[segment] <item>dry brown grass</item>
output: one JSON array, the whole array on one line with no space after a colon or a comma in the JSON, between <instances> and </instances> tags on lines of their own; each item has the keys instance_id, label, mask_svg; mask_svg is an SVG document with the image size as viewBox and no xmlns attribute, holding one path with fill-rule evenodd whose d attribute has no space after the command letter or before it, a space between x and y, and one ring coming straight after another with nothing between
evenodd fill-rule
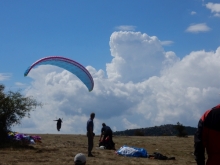
<instances>
[{"instance_id":1,"label":"dry brown grass","mask_svg":"<svg viewBox=\"0 0 220 165\"><path fill-rule=\"evenodd\" d=\"M134 136L117 136L113 138L113 139L116 144L116 149L118 149L124 145L132 146L140 148L145 148L150 155L154 152L159 152L169 157L175 156L176 160L160 160L145 158L141 158L125 157L114 154L116 153L112 150L103 150L98 148L98 142L99 138L97 135L94 140L95 145L92 153L96 156L94 157L87 157L87 165L189 165L196 164L193 154L193 137L183 138L167 136L153 137L148 137L144 136L140 137ZM74 155L80 152L87 154L87 137L84 135L56 135L46 134L40 135L42 138L42 143L38 143L31 148L0 148L0 165L34 165L38 164L43 165L74 165L73 161Z\"/></svg>"}]
</instances>

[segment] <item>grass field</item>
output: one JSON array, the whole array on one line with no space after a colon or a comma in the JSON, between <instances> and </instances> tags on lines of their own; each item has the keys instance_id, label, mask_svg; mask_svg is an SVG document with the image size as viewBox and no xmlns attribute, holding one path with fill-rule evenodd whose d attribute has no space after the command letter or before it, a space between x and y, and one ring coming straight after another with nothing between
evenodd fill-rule
<instances>
[{"instance_id":1,"label":"grass field","mask_svg":"<svg viewBox=\"0 0 220 165\"><path fill-rule=\"evenodd\" d=\"M116 149L118 149L124 145L132 146L146 149L149 154L153 154L153 152L158 152L169 157L175 157L177 160L160 160L145 158L124 157L115 154L115 151L111 150L105 150L99 149L98 144L99 136L94 137L94 144L93 153L95 157L87 157L87 164L88 165L192 165L196 165L193 154L193 135L186 138L181 138L173 136L160 136L156 137L148 136L117 136L113 137L113 140L116 144ZM27 148L0 148L0 165L37 165L35 164L44 165L73 165L74 163L73 159L75 155L80 152L84 153L87 156L87 137L84 135L60 135L45 134L41 135L38 135L42 137L42 142Z\"/></svg>"}]
</instances>

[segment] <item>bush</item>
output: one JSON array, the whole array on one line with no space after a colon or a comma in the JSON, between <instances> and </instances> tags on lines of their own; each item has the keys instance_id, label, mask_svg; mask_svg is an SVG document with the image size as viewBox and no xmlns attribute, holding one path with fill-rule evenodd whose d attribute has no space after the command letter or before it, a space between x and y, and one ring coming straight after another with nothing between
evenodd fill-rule
<instances>
[{"instance_id":1,"label":"bush","mask_svg":"<svg viewBox=\"0 0 220 165\"><path fill-rule=\"evenodd\" d=\"M24 97L19 91L15 92L12 91L4 92L5 86L1 84L0 85L0 143L5 141L7 137L7 132L10 131L12 125L13 126L19 124L20 124L21 119L26 116L30 117L30 111L31 111L38 106L42 106L42 104L37 102L36 100L31 97Z\"/></svg>"}]
</instances>

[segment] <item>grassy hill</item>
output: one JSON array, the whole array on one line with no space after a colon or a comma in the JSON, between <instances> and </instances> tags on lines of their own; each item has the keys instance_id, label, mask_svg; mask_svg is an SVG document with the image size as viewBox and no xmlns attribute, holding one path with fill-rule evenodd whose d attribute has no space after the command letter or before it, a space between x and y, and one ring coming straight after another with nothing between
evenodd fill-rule
<instances>
[{"instance_id":1,"label":"grassy hill","mask_svg":"<svg viewBox=\"0 0 220 165\"><path fill-rule=\"evenodd\" d=\"M157 126L151 127L135 129L131 129L122 131L117 131L112 134L116 135L131 136L174 136L178 134L178 133L175 127L177 125L168 124L166 125ZM196 133L197 128L192 127L188 126L185 126L185 131L187 134L188 135L194 135L195 131Z\"/></svg>"},{"instance_id":2,"label":"grassy hill","mask_svg":"<svg viewBox=\"0 0 220 165\"><path fill-rule=\"evenodd\" d=\"M148 154L153 154L154 152L158 152L169 157L175 157L177 160L160 160L148 158L132 157L128 157L117 155L114 150L106 150L98 148L99 140L100 136L94 136L94 147L92 152L95 157L87 157L88 147L88 141L86 135L76 135L54 134L41 134L42 143L38 143L34 145L29 146L25 148L14 148L10 147L6 148L0 148L0 165L74 165L74 156L78 153L84 153L86 156L86 165L196 165L195 158L193 154L194 150L194 144L193 137L189 136L186 138L180 138L176 136L114 136L113 139L116 145L117 150L124 145L131 146L139 148L145 148Z\"/></svg>"}]
</instances>

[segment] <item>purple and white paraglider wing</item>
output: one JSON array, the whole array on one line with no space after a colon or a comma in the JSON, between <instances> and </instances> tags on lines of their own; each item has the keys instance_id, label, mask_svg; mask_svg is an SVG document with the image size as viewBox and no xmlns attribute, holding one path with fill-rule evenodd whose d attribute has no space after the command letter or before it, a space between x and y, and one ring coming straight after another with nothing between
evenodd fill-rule
<instances>
[{"instance_id":1,"label":"purple and white paraglider wing","mask_svg":"<svg viewBox=\"0 0 220 165\"><path fill-rule=\"evenodd\" d=\"M39 65L52 65L57 66L66 70L67 70L77 76L85 85L88 89L90 91L92 91L94 86L94 82L92 77L88 70L83 66L77 62L73 60L64 57L56 56L49 56L51 57L46 57L39 60L34 63L25 71L24 76L27 76L31 69Z\"/></svg>"}]
</instances>

